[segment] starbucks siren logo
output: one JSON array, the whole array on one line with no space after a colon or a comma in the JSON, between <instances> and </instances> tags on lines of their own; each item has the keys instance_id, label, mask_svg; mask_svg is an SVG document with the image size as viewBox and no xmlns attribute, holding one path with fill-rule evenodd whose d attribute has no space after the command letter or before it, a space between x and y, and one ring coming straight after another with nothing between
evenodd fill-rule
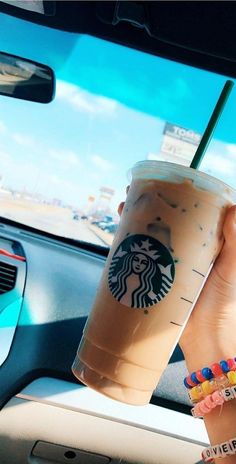
<instances>
[{"instance_id":1,"label":"starbucks siren logo","mask_svg":"<svg viewBox=\"0 0 236 464\"><path fill-rule=\"evenodd\" d=\"M152 237L141 234L132 235L125 239L119 246L114 254L110 265L108 279L109 288L113 296L123 305L136 308L144 308L152 306L162 300L170 290L174 280L175 268L173 259L168 249L160 242Z\"/></svg>"}]
</instances>

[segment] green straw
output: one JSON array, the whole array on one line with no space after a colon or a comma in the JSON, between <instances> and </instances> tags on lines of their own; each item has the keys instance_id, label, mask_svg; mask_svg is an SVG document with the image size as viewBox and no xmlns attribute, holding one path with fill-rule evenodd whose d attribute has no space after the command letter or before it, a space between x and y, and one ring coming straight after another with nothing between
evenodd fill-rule
<instances>
[{"instance_id":1,"label":"green straw","mask_svg":"<svg viewBox=\"0 0 236 464\"><path fill-rule=\"evenodd\" d=\"M190 165L191 168L196 169L198 168L203 158L211 139L216 126L219 120L227 100L233 87L234 82L230 80L227 80L223 88L210 119L203 135L200 142L192 161Z\"/></svg>"}]
</instances>

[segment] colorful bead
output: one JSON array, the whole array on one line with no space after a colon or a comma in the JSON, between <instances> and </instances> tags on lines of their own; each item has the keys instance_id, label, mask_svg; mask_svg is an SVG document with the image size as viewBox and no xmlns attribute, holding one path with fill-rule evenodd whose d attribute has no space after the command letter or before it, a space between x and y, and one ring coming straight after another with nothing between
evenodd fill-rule
<instances>
[{"instance_id":1,"label":"colorful bead","mask_svg":"<svg viewBox=\"0 0 236 464\"><path fill-rule=\"evenodd\" d=\"M199 401L204 398L204 393L202 389L202 385L198 385L194 387L189 391L189 394L190 400L194 403Z\"/></svg>"},{"instance_id":2,"label":"colorful bead","mask_svg":"<svg viewBox=\"0 0 236 464\"><path fill-rule=\"evenodd\" d=\"M228 387L230 384L229 380L227 376L228 375L221 374L220 376L216 378L217 385L218 389L220 389Z\"/></svg>"},{"instance_id":3,"label":"colorful bead","mask_svg":"<svg viewBox=\"0 0 236 464\"><path fill-rule=\"evenodd\" d=\"M190 399L192 402L197 401L200 399L199 396L199 392L197 386L194 387L190 390L189 395Z\"/></svg>"},{"instance_id":4,"label":"colorful bead","mask_svg":"<svg viewBox=\"0 0 236 464\"><path fill-rule=\"evenodd\" d=\"M235 385L236 383L236 373L235 371L231 371L227 373L227 376L231 385Z\"/></svg>"},{"instance_id":5,"label":"colorful bead","mask_svg":"<svg viewBox=\"0 0 236 464\"><path fill-rule=\"evenodd\" d=\"M193 416L196 417L204 417L205 414L207 414L213 409L218 406L222 405L225 401L224 395L222 391L217 391L210 395L209 395L204 399L195 405L193 409L191 411Z\"/></svg>"},{"instance_id":6,"label":"colorful bead","mask_svg":"<svg viewBox=\"0 0 236 464\"><path fill-rule=\"evenodd\" d=\"M214 407L216 407L218 405L222 405L224 403L224 399L221 393L221 391L217 391L212 394L212 402L214 403Z\"/></svg>"},{"instance_id":7,"label":"colorful bead","mask_svg":"<svg viewBox=\"0 0 236 464\"><path fill-rule=\"evenodd\" d=\"M195 385L199 384L201 382L197 379L196 374L196 372L193 372L190 376L190 377L193 383L194 381Z\"/></svg>"},{"instance_id":8,"label":"colorful bead","mask_svg":"<svg viewBox=\"0 0 236 464\"><path fill-rule=\"evenodd\" d=\"M201 397L208 394L216 389L216 384L211 382L214 378L217 379L217 386L221 389L227 387L231 382L231 385L236 385L236 356L235 358L231 358L214 363L210 367L205 367L195 372L195 371L188 375L184 380L184 384L187 389L191 389L207 381L212 383L205 383L203 387L204 391L200 390L193 390L192 394L188 394L193 401L197 401L197 396ZM225 376L229 374L229 376Z\"/></svg>"},{"instance_id":9,"label":"colorful bead","mask_svg":"<svg viewBox=\"0 0 236 464\"><path fill-rule=\"evenodd\" d=\"M235 360L231 358L232 359L228 359L227 362L229 369L230 370L236 370L236 364Z\"/></svg>"},{"instance_id":10,"label":"colorful bead","mask_svg":"<svg viewBox=\"0 0 236 464\"><path fill-rule=\"evenodd\" d=\"M211 408L211 410L214 406L213 407L214 403L212 400L212 396L210 395L208 395L204 400L205 403L207 407Z\"/></svg>"},{"instance_id":11,"label":"colorful bead","mask_svg":"<svg viewBox=\"0 0 236 464\"><path fill-rule=\"evenodd\" d=\"M210 380L213 376L212 370L210 368L206 367L202 369L202 373L203 377L207 380Z\"/></svg>"},{"instance_id":12,"label":"colorful bead","mask_svg":"<svg viewBox=\"0 0 236 464\"><path fill-rule=\"evenodd\" d=\"M184 384L187 389L189 389L193 387L194 386L191 381L191 384L189 383L188 382L190 376L189 376L185 378L184 379Z\"/></svg>"},{"instance_id":13,"label":"colorful bead","mask_svg":"<svg viewBox=\"0 0 236 464\"><path fill-rule=\"evenodd\" d=\"M201 385L198 385L189 390L189 397L192 402L195 403L199 401L204 398L204 394Z\"/></svg>"},{"instance_id":14,"label":"colorful bead","mask_svg":"<svg viewBox=\"0 0 236 464\"><path fill-rule=\"evenodd\" d=\"M193 382L190 375L189 376L188 375L186 379L188 384L192 386L191 387L195 386L196 385L195 382Z\"/></svg>"},{"instance_id":15,"label":"colorful bead","mask_svg":"<svg viewBox=\"0 0 236 464\"><path fill-rule=\"evenodd\" d=\"M216 378L211 378L213 379L209 380L209 383L212 390L212 392L218 389L218 385L217 380Z\"/></svg>"},{"instance_id":16,"label":"colorful bead","mask_svg":"<svg viewBox=\"0 0 236 464\"><path fill-rule=\"evenodd\" d=\"M205 414L209 413L211 409L211 406L208 406L206 405L204 400L203 399L201 406L201 412ZM199 404L200 406L200 403Z\"/></svg>"},{"instance_id":17,"label":"colorful bead","mask_svg":"<svg viewBox=\"0 0 236 464\"><path fill-rule=\"evenodd\" d=\"M219 363L222 369L223 373L225 373L229 372L230 369L229 368L227 361L223 360L221 360L220 363Z\"/></svg>"},{"instance_id":18,"label":"colorful bead","mask_svg":"<svg viewBox=\"0 0 236 464\"><path fill-rule=\"evenodd\" d=\"M209 381L208 380L206 381L201 384L202 390L205 396L206 395L207 395L213 392L212 387Z\"/></svg>"},{"instance_id":19,"label":"colorful bead","mask_svg":"<svg viewBox=\"0 0 236 464\"><path fill-rule=\"evenodd\" d=\"M217 377L221 375L222 375L222 369L219 363L215 363L211 365L211 369L214 376Z\"/></svg>"},{"instance_id":20,"label":"colorful bead","mask_svg":"<svg viewBox=\"0 0 236 464\"><path fill-rule=\"evenodd\" d=\"M204 376L203 377L202 372L201 370L197 370L199 371L195 371L197 372L195 373L198 380L198 381L202 383L203 382L206 380Z\"/></svg>"}]
</instances>

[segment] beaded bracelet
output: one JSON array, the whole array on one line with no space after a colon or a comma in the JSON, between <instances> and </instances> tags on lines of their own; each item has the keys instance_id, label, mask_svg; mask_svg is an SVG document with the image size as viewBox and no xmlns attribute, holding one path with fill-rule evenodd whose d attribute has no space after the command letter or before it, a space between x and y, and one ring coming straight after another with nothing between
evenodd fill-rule
<instances>
[{"instance_id":1,"label":"beaded bracelet","mask_svg":"<svg viewBox=\"0 0 236 464\"><path fill-rule=\"evenodd\" d=\"M218 363L216 363L212 364L209 369L209 367L205 367L200 370L197 371L192 373L186 377L184 379L184 384L186 388L190 389L195 386L207 380L209 380L215 377L217 377L223 374L226 374L227 372L236 370L236 358L231 358L226 361L222 360Z\"/></svg>"},{"instance_id":2,"label":"beaded bracelet","mask_svg":"<svg viewBox=\"0 0 236 464\"><path fill-rule=\"evenodd\" d=\"M223 458L230 455L236 454L236 438L234 438L226 442L205 448L202 453L202 458L205 462L209 462L214 463L214 459L217 458Z\"/></svg>"},{"instance_id":3,"label":"beaded bracelet","mask_svg":"<svg viewBox=\"0 0 236 464\"><path fill-rule=\"evenodd\" d=\"M190 400L194 403L195 403L205 398L210 394L218 390L220 390L229 386L236 385L236 371L229 371L227 374L208 380L194 387L190 390L188 392Z\"/></svg>"},{"instance_id":4,"label":"beaded bracelet","mask_svg":"<svg viewBox=\"0 0 236 464\"><path fill-rule=\"evenodd\" d=\"M209 395L203 400L198 403L192 408L191 412L194 417L197 418L203 417L211 411L216 407L221 405L225 402L227 402L236 398L236 384L235 386L226 388L220 391L215 391L213 394Z\"/></svg>"}]
</instances>

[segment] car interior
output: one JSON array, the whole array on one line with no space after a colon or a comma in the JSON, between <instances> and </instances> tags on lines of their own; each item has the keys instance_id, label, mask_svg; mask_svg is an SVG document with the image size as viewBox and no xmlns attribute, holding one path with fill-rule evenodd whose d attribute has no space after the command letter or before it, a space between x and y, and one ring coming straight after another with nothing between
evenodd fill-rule
<instances>
[{"instance_id":1,"label":"car interior","mask_svg":"<svg viewBox=\"0 0 236 464\"><path fill-rule=\"evenodd\" d=\"M202 449L210 443L203 422L192 417L190 400L182 382L187 370L181 348L177 345L148 405L133 406L110 399L80 383L73 374L71 369L87 318L92 306L110 247L119 224L118 203L125 199L125 189L129 182L128 170L135 162L144 159L158 159L158 149L165 160L189 165L224 82L236 77L236 51L235 44L236 3L229 1L34 1L8 0L0 2L1 45L0 54L0 276L0 464L51 464L56 463L111 464L200 464ZM233 94L202 169L235 187L236 146L235 133L235 98Z\"/></svg>"}]
</instances>

